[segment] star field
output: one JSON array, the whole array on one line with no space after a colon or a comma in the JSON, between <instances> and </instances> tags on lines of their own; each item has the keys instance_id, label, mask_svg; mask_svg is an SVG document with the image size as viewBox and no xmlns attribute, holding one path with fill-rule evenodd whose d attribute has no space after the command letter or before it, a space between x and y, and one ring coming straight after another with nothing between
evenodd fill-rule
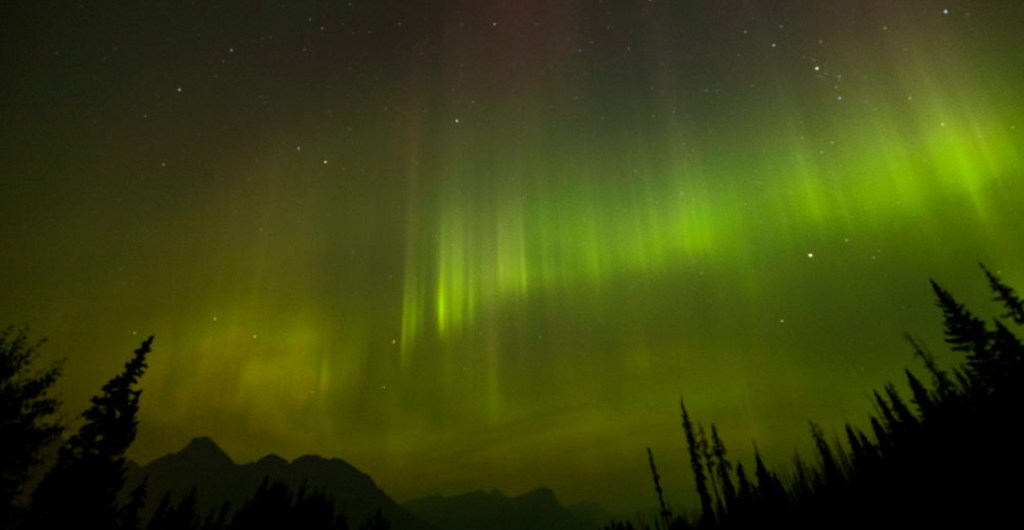
<instances>
[{"instance_id":1,"label":"star field","mask_svg":"<svg viewBox=\"0 0 1024 530\"><path fill-rule=\"evenodd\" d=\"M1022 286L1024 74L1023 8L1011 2L933 1L770 2L749 0L379 1L343 2L149 2L136 6L46 1L0 8L0 239L7 249L0 271L0 323L29 323L51 356L69 358L61 384L67 413L74 416L144 336L156 334L133 458L146 461L209 434L237 459L315 453L346 458L398 498L497 487L512 494L545 484L567 502L595 499L618 511L653 505L644 447L655 450L670 501L693 503L676 405L682 393L694 417L715 422L734 455L749 456L753 437L769 459L780 464L805 443L807 418L832 428L867 418L870 391L914 362L900 334L914 332L938 350L942 340L927 281L933 277L973 307L989 307L975 263L982 261Z\"/></svg>"}]
</instances>

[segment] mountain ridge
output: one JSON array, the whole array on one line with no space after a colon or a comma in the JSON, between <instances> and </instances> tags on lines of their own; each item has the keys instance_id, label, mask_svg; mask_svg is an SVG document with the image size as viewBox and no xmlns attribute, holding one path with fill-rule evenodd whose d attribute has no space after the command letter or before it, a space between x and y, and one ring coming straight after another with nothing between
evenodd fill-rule
<instances>
[{"instance_id":1,"label":"mountain ridge","mask_svg":"<svg viewBox=\"0 0 1024 530\"><path fill-rule=\"evenodd\" d=\"M159 457L144 465L129 465L124 492L130 492L146 478L149 499L142 514L146 519L152 515L160 499L169 492L172 502L177 502L195 486L197 506L201 516L219 509L227 501L233 510L240 507L257 489L265 478L282 482L294 491L304 488L308 491L320 491L334 497L336 513L345 515L351 528L356 528L379 508L384 517L390 521L392 530L439 530L432 525L410 513L381 490L369 475L339 458L326 458L315 455L305 455L289 461L275 454L269 454L249 463L236 463L209 437L202 436L191 439L182 450Z\"/></svg>"}]
</instances>

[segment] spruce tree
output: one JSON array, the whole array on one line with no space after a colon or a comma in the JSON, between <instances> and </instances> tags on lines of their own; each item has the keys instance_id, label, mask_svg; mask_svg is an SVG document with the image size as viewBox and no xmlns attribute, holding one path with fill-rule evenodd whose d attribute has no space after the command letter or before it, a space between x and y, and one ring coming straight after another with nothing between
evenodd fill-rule
<instances>
[{"instance_id":1,"label":"spruce tree","mask_svg":"<svg viewBox=\"0 0 1024 530\"><path fill-rule=\"evenodd\" d=\"M710 494L707 488L707 476L702 461L702 457L695 434L693 426L682 399L680 399L680 404L682 411L682 424L684 431L690 461L695 480L697 492L700 500L702 516L705 520L713 520L714 514L714 510Z\"/></svg>"},{"instance_id":2,"label":"spruce tree","mask_svg":"<svg viewBox=\"0 0 1024 530\"><path fill-rule=\"evenodd\" d=\"M128 503L119 511L118 530L141 530L141 512L146 502L148 491L148 477L146 477L137 487L133 489L130 495Z\"/></svg>"},{"instance_id":3,"label":"spruce tree","mask_svg":"<svg viewBox=\"0 0 1024 530\"><path fill-rule=\"evenodd\" d=\"M171 494L169 490L163 495L154 513L151 517L147 526L147 530L172 530L169 524L168 514L172 508L171 503Z\"/></svg>"},{"instance_id":4,"label":"spruce tree","mask_svg":"<svg viewBox=\"0 0 1024 530\"><path fill-rule=\"evenodd\" d=\"M995 377L1000 384L1004 384L1010 379L1019 378L1024 368L1024 346L1016 335L1003 325L1001 321L995 319L995 330L992 334L992 346L995 353L998 372Z\"/></svg>"},{"instance_id":5,"label":"spruce tree","mask_svg":"<svg viewBox=\"0 0 1024 530\"><path fill-rule=\"evenodd\" d=\"M664 525L663 528L668 529L671 523L671 513L664 499L663 492L660 482L660 476L657 471L653 456L652 450L648 447L647 449L648 457L656 493L658 498L660 510L660 516Z\"/></svg>"},{"instance_id":6,"label":"spruce tree","mask_svg":"<svg viewBox=\"0 0 1024 530\"><path fill-rule=\"evenodd\" d=\"M889 403L879 394L875 389L872 393L875 403L878 408L884 422L884 426L887 433L891 435L898 430L898 421Z\"/></svg>"},{"instance_id":7,"label":"spruce tree","mask_svg":"<svg viewBox=\"0 0 1024 530\"><path fill-rule=\"evenodd\" d=\"M823 432L817 423L810 421L810 427L812 436L821 461L825 484L833 487L839 483L842 479L842 473L836 460L831 448L824 436Z\"/></svg>"},{"instance_id":8,"label":"spruce tree","mask_svg":"<svg viewBox=\"0 0 1024 530\"><path fill-rule=\"evenodd\" d=\"M390 526L390 522L384 517L380 508L378 508L374 513L361 523L359 529L362 530L389 530Z\"/></svg>"},{"instance_id":9,"label":"spruce tree","mask_svg":"<svg viewBox=\"0 0 1024 530\"><path fill-rule=\"evenodd\" d=\"M173 507L167 511L165 524L167 529L180 530L198 530L199 524L199 518L197 508L197 489L194 485L185 496Z\"/></svg>"},{"instance_id":10,"label":"spruce tree","mask_svg":"<svg viewBox=\"0 0 1024 530\"><path fill-rule=\"evenodd\" d=\"M46 340L30 344L26 330L9 327L0 332L0 512L0 524L18 519L15 502L32 468L40 464L40 450L55 441L63 431L63 427L54 417L60 402L49 393L61 372L61 363L37 371L33 366L38 357L38 349Z\"/></svg>"},{"instance_id":11,"label":"spruce tree","mask_svg":"<svg viewBox=\"0 0 1024 530\"><path fill-rule=\"evenodd\" d=\"M226 501L220 505L220 509L212 509L208 512L207 516L201 526L202 530L222 530L227 528L228 517L230 512L231 506L230 502Z\"/></svg>"},{"instance_id":12,"label":"spruce tree","mask_svg":"<svg viewBox=\"0 0 1024 530\"><path fill-rule=\"evenodd\" d=\"M784 509L787 502L787 495L784 487L781 481L775 473L769 470L764 463L758 449L755 444L754 452L755 464L755 475L757 482L757 492L760 504L770 512L778 512Z\"/></svg>"},{"instance_id":13,"label":"spruce tree","mask_svg":"<svg viewBox=\"0 0 1024 530\"><path fill-rule=\"evenodd\" d=\"M997 371L996 359L990 347L990 335L986 329L984 322L977 318L936 282L930 281L937 298L937 305L943 312L946 341L954 351L964 352L967 356L968 365L973 383L980 384L979 390L986 392L990 390L992 379Z\"/></svg>"},{"instance_id":14,"label":"spruce tree","mask_svg":"<svg viewBox=\"0 0 1024 530\"><path fill-rule=\"evenodd\" d=\"M713 423L711 427L712 433L712 450L716 463L716 469L726 508L731 511L734 507L737 499L736 489L731 479L732 465L725 456L727 452L724 444L718 434L716 426Z\"/></svg>"},{"instance_id":15,"label":"spruce tree","mask_svg":"<svg viewBox=\"0 0 1024 530\"><path fill-rule=\"evenodd\" d=\"M814 482L812 479L814 473L812 468L809 469L798 452L795 451L792 458L793 470L794 471L790 489L792 491L794 498L797 502L809 499L814 489Z\"/></svg>"},{"instance_id":16,"label":"spruce tree","mask_svg":"<svg viewBox=\"0 0 1024 530\"><path fill-rule=\"evenodd\" d=\"M711 482L711 489L714 499L715 513L720 514L724 512L724 508L717 481L716 471L717 465L715 457L712 448L702 424L698 421L698 442L699 452L704 462L704 467Z\"/></svg>"},{"instance_id":17,"label":"spruce tree","mask_svg":"<svg viewBox=\"0 0 1024 530\"><path fill-rule=\"evenodd\" d=\"M859 468L863 466L865 459L865 454L863 446L854 428L848 423L845 426L845 433L847 437L847 441L851 450L852 464L854 468Z\"/></svg>"},{"instance_id":18,"label":"spruce tree","mask_svg":"<svg viewBox=\"0 0 1024 530\"><path fill-rule=\"evenodd\" d=\"M241 507L234 515L231 527L240 530L251 528L287 528L293 516L294 496L290 488L284 483L277 480L271 481L269 477L264 477L263 481L256 491Z\"/></svg>"},{"instance_id":19,"label":"spruce tree","mask_svg":"<svg viewBox=\"0 0 1024 530\"><path fill-rule=\"evenodd\" d=\"M939 368L933 356L919 341L909 334L903 335L911 345L914 351L914 355L922 360L927 370L932 374L933 382L939 397L942 401L947 401L955 395L956 389L947 372Z\"/></svg>"},{"instance_id":20,"label":"spruce tree","mask_svg":"<svg viewBox=\"0 0 1024 530\"><path fill-rule=\"evenodd\" d=\"M153 339L152 335L137 349L122 371L103 386L101 394L92 398L90 407L82 414L85 422L60 450L56 464L45 476L34 494L31 509L31 526L40 529L71 528L85 528L106 529L116 527L119 516L117 497L124 484L126 470L125 453L134 440L137 432L137 414L141 392L136 386L147 366L146 361Z\"/></svg>"},{"instance_id":21,"label":"spruce tree","mask_svg":"<svg viewBox=\"0 0 1024 530\"><path fill-rule=\"evenodd\" d=\"M987 269L984 265L979 263L987 278L991 289L995 292L995 296L994 300L1001 302L1006 310L1006 313L1002 316L1006 318L1011 318L1017 325L1024 325L1024 303L1012 288L1003 283L997 276Z\"/></svg>"},{"instance_id":22,"label":"spruce tree","mask_svg":"<svg viewBox=\"0 0 1024 530\"><path fill-rule=\"evenodd\" d=\"M909 369L904 369L912 395L912 399L917 407L922 420L933 420L936 409L936 405L929 390L925 386Z\"/></svg>"},{"instance_id":23,"label":"spruce tree","mask_svg":"<svg viewBox=\"0 0 1024 530\"><path fill-rule=\"evenodd\" d=\"M878 447L882 454L886 454L892 446L892 442L890 434L882 424L880 420L875 416L870 416L870 424L876 439Z\"/></svg>"},{"instance_id":24,"label":"spruce tree","mask_svg":"<svg viewBox=\"0 0 1024 530\"><path fill-rule=\"evenodd\" d=\"M747 476L742 462L738 462L736 467L737 483L737 491L738 503L742 510L748 510L753 503L755 498L753 488Z\"/></svg>"},{"instance_id":25,"label":"spruce tree","mask_svg":"<svg viewBox=\"0 0 1024 530\"><path fill-rule=\"evenodd\" d=\"M892 410L901 428L905 430L917 424L917 419L903 400L892 383L886 383L884 387L886 394L889 398Z\"/></svg>"}]
</instances>

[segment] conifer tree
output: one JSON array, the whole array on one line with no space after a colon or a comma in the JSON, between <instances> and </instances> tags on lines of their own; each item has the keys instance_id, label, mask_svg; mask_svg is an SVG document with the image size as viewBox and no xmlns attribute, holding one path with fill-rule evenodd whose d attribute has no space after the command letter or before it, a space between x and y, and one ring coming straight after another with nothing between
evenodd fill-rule
<instances>
[{"instance_id":1,"label":"conifer tree","mask_svg":"<svg viewBox=\"0 0 1024 530\"><path fill-rule=\"evenodd\" d=\"M662 520L663 526L666 530L669 528L671 521L671 513L664 499L663 492L660 482L660 476L657 471L653 456L652 450L648 447L647 450L649 462L657 496L658 498L660 510L660 516Z\"/></svg>"},{"instance_id":2,"label":"conifer tree","mask_svg":"<svg viewBox=\"0 0 1024 530\"><path fill-rule=\"evenodd\" d=\"M360 524L359 530L388 530L390 527L390 522L383 516L380 507L371 516Z\"/></svg>"},{"instance_id":3,"label":"conifer tree","mask_svg":"<svg viewBox=\"0 0 1024 530\"><path fill-rule=\"evenodd\" d=\"M917 340L910 334L903 335L911 345L914 351L914 355L922 360L927 370L932 374L933 382L940 399L946 401L953 397L956 390L947 372L939 368L932 354Z\"/></svg>"},{"instance_id":4,"label":"conifer tree","mask_svg":"<svg viewBox=\"0 0 1024 530\"><path fill-rule=\"evenodd\" d=\"M845 426L845 433L847 437L847 441L851 449L852 463L855 468L863 466L866 459L863 446L854 428L848 423Z\"/></svg>"},{"instance_id":5,"label":"conifer tree","mask_svg":"<svg viewBox=\"0 0 1024 530\"><path fill-rule=\"evenodd\" d=\"M997 276L987 269L984 265L979 263L987 278L990 286L996 295L994 300L1001 302L1007 312L1001 316L1007 318L1011 318L1017 325L1024 325L1024 303L1012 288L1003 283Z\"/></svg>"},{"instance_id":6,"label":"conifer tree","mask_svg":"<svg viewBox=\"0 0 1024 530\"><path fill-rule=\"evenodd\" d=\"M232 523L232 528L242 530L250 528L287 528L291 518L293 505L293 494L287 485L279 481L272 481L266 476L263 481L251 498L247 500L235 514Z\"/></svg>"},{"instance_id":7,"label":"conifer tree","mask_svg":"<svg viewBox=\"0 0 1024 530\"><path fill-rule=\"evenodd\" d=\"M186 495L179 500L177 504L171 504L171 495L169 491L165 493L155 513L150 519L147 530L198 530L200 523L197 508L197 489L194 485Z\"/></svg>"},{"instance_id":8,"label":"conifer tree","mask_svg":"<svg viewBox=\"0 0 1024 530\"><path fill-rule=\"evenodd\" d=\"M891 383L886 383L884 387L887 396L891 405L892 410L899 425L905 430L916 424L917 420L895 388Z\"/></svg>"},{"instance_id":9,"label":"conifer tree","mask_svg":"<svg viewBox=\"0 0 1024 530\"><path fill-rule=\"evenodd\" d=\"M804 462L803 459L798 452L794 452L792 461L794 473L791 485L791 489L794 497L797 501L810 498L813 491L812 482L812 472Z\"/></svg>"},{"instance_id":10,"label":"conifer tree","mask_svg":"<svg viewBox=\"0 0 1024 530\"><path fill-rule=\"evenodd\" d=\"M878 449L876 445L872 444L865 433L857 429L856 433L864 452L865 457L867 462L872 463L878 459Z\"/></svg>"},{"instance_id":11,"label":"conifer tree","mask_svg":"<svg viewBox=\"0 0 1024 530\"><path fill-rule=\"evenodd\" d=\"M763 505L772 511L777 511L782 509L786 502L786 492L779 478L771 471L767 469L759 452L755 444L754 452L755 462L755 476L757 480L757 489L758 497Z\"/></svg>"},{"instance_id":12,"label":"conifer tree","mask_svg":"<svg viewBox=\"0 0 1024 530\"><path fill-rule=\"evenodd\" d=\"M840 482L842 478L842 474L831 448L825 439L824 434L819 425L811 420L810 425L811 433L821 460L824 479L826 484L834 486Z\"/></svg>"},{"instance_id":13,"label":"conifer tree","mask_svg":"<svg viewBox=\"0 0 1024 530\"><path fill-rule=\"evenodd\" d=\"M61 374L61 363L33 372L33 364L38 360L38 348L46 341L44 339L30 345L26 330L9 327L0 332L0 511L0 521L12 521L16 519L14 503L32 468L40 463L39 451L56 440L63 431L63 426L53 418L60 402L50 394L50 390Z\"/></svg>"},{"instance_id":14,"label":"conifer tree","mask_svg":"<svg viewBox=\"0 0 1024 530\"><path fill-rule=\"evenodd\" d=\"M905 369L905 371L912 394L912 400L917 407L922 420L933 419L936 406L929 391L925 386L909 369Z\"/></svg>"},{"instance_id":15,"label":"conifer tree","mask_svg":"<svg viewBox=\"0 0 1024 530\"><path fill-rule=\"evenodd\" d=\"M889 433L878 418L873 415L869 420L879 448L883 454L891 447L891 439Z\"/></svg>"},{"instance_id":16,"label":"conifer tree","mask_svg":"<svg viewBox=\"0 0 1024 530\"><path fill-rule=\"evenodd\" d=\"M875 403L881 413L885 428L887 433L891 434L898 430L898 421L889 403L875 390L872 393Z\"/></svg>"},{"instance_id":17,"label":"conifer tree","mask_svg":"<svg viewBox=\"0 0 1024 530\"><path fill-rule=\"evenodd\" d=\"M992 376L997 372L995 356L990 348L990 336L983 322L972 314L949 293L935 282L930 281L937 298L937 305L943 312L946 341L954 351L964 352L967 356L968 366L971 372L970 376L982 386L978 389L986 392L990 390Z\"/></svg>"},{"instance_id":18,"label":"conifer tree","mask_svg":"<svg viewBox=\"0 0 1024 530\"><path fill-rule=\"evenodd\" d=\"M197 509L197 489L194 485L189 491L173 508L168 511L167 518L167 528L178 530L197 530L199 525L199 519Z\"/></svg>"},{"instance_id":19,"label":"conifer tree","mask_svg":"<svg viewBox=\"0 0 1024 530\"><path fill-rule=\"evenodd\" d=\"M221 530L226 528L231 506L230 502L225 501L219 509L211 509L208 513L201 526L202 530Z\"/></svg>"},{"instance_id":20,"label":"conifer tree","mask_svg":"<svg viewBox=\"0 0 1024 530\"><path fill-rule=\"evenodd\" d=\"M334 512L334 500L323 492L317 491L307 494L304 484L295 502L293 524L297 528L303 528L311 530L316 529L328 530L337 528L337 523Z\"/></svg>"},{"instance_id":21,"label":"conifer tree","mask_svg":"<svg viewBox=\"0 0 1024 530\"><path fill-rule=\"evenodd\" d=\"M1004 384L1008 378L1019 377L1024 367L1024 346L1016 335L1003 325L1001 321L995 319L995 330L992 334L993 349L996 353L996 360L998 371L996 378L1000 384Z\"/></svg>"},{"instance_id":22,"label":"conifer tree","mask_svg":"<svg viewBox=\"0 0 1024 530\"><path fill-rule=\"evenodd\" d=\"M83 414L85 422L60 450L56 464L45 476L34 494L31 509L31 527L43 529L64 528L115 528L119 514L117 496L125 482L125 453L134 440L137 432L137 414L141 392L136 386L147 366L146 361L153 339L152 335L137 349L122 371L103 386L101 394L90 399L92 404Z\"/></svg>"},{"instance_id":23,"label":"conifer tree","mask_svg":"<svg viewBox=\"0 0 1024 530\"><path fill-rule=\"evenodd\" d=\"M753 503L755 498L753 488L747 476L742 462L738 462L736 467L737 483L737 494L738 504L744 509L748 509Z\"/></svg>"},{"instance_id":24,"label":"conifer tree","mask_svg":"<svg viewBox=\"0 0 1024 530\"><path fill-rule=\"evenodd\" d=\"M141 512L146 502L148 486L148 477L145 477L137 487L132 490L128 503L120 509L118 519L118 530L141 530Z\"/></svg>"},{"instance_id":25,"label":"conifer tree","mask_svg":"<svg viewBox=\"0 0 1024 530\"><path fill-rule=\"evenodd\" d=\"M168 524L168 514L171 509L171 496L170 491L166 491L162 497L153 515L150 519L147 526L147 530L172 530Z\"/></svg>"},{"instance_id":26,"label":"conifer tree","mask_svg":"<svg viewBox=\"0 0 1024 530\"><path fill-rule=\"evenodd\" d=\"M714 510L711 498L707 488L707 477L696 438L693 426L682 399L680 399L680 404L682 411L682 424L688 449L688 453L693 473L695 478L696 488L700 500L702 517L706 521L713 520L714 514Z\"/></svg>"},{"instance_id":27,"label":"conifer tree","mask_svg":"<svg viewBox=\"0 0 1024 530\"><path fill-rule=\"evenodd\" d=\"M732 465L725 456L727 452L724 444L718 434L716 426L713 423L711 427L712 435L712 451L716 464L716 470L721 487L725 505L728 510L732 510L735 505L737 496L735 487L732 481L731 475L732 471Z\"/></svg>"},{"instance_id":28,"label":"conifer tree","mask_svg":"<svg viewBox=\"0 0 1024 530\"><path fill-rule=\"evenodd\" d=\"M711 482L711 491L714 497L715 513L720 514L724 513L724 508L717 481L716 471L717 465L715 457L712 448L702 424L698 421L698 442L699 452L704 463L704 467Z\"/></svg>"}]
</instances>

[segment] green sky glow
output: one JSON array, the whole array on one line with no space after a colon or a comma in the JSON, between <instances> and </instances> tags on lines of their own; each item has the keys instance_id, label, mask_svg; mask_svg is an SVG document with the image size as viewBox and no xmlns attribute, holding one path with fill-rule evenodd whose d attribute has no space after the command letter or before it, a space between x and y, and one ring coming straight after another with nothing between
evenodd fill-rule
<instances>
[{"instance_id":1,"label":"green sky glow","mask_svg":"<svg viewBox=\"0 0 1024 530\"><path fill-rule=\"evenodd\" d=\"M677 403L683 393L695 418L715 422L734 455L749 456L753 437L775 464L806 444L807 418L834 430L847 420L861 423L870 409L868 393L914 363L900 333L917 332L937 350L942 342L926 279L934 277L983 313L991 315L976 261L1000 270L1007 282L1024 287L1024 205L1023 8L1010 2L811 2L670 1L468 2L299 2L286 6L195 7L176 2L136 8L37 4L2 8L0 240L5 241L0 322L23 323L49 338L48 355L69 357L61 387L72 415L147 335L156 334L134 458L144 461L179 448L192 436L211 435L240 461L267 453L339 455L366 471L396 498L497 487L511 494L545 484L566 501L596 499L619 511L653 504L644 448L653 447L670 501L692 505Z\"/></svg>"}]
</instances>

